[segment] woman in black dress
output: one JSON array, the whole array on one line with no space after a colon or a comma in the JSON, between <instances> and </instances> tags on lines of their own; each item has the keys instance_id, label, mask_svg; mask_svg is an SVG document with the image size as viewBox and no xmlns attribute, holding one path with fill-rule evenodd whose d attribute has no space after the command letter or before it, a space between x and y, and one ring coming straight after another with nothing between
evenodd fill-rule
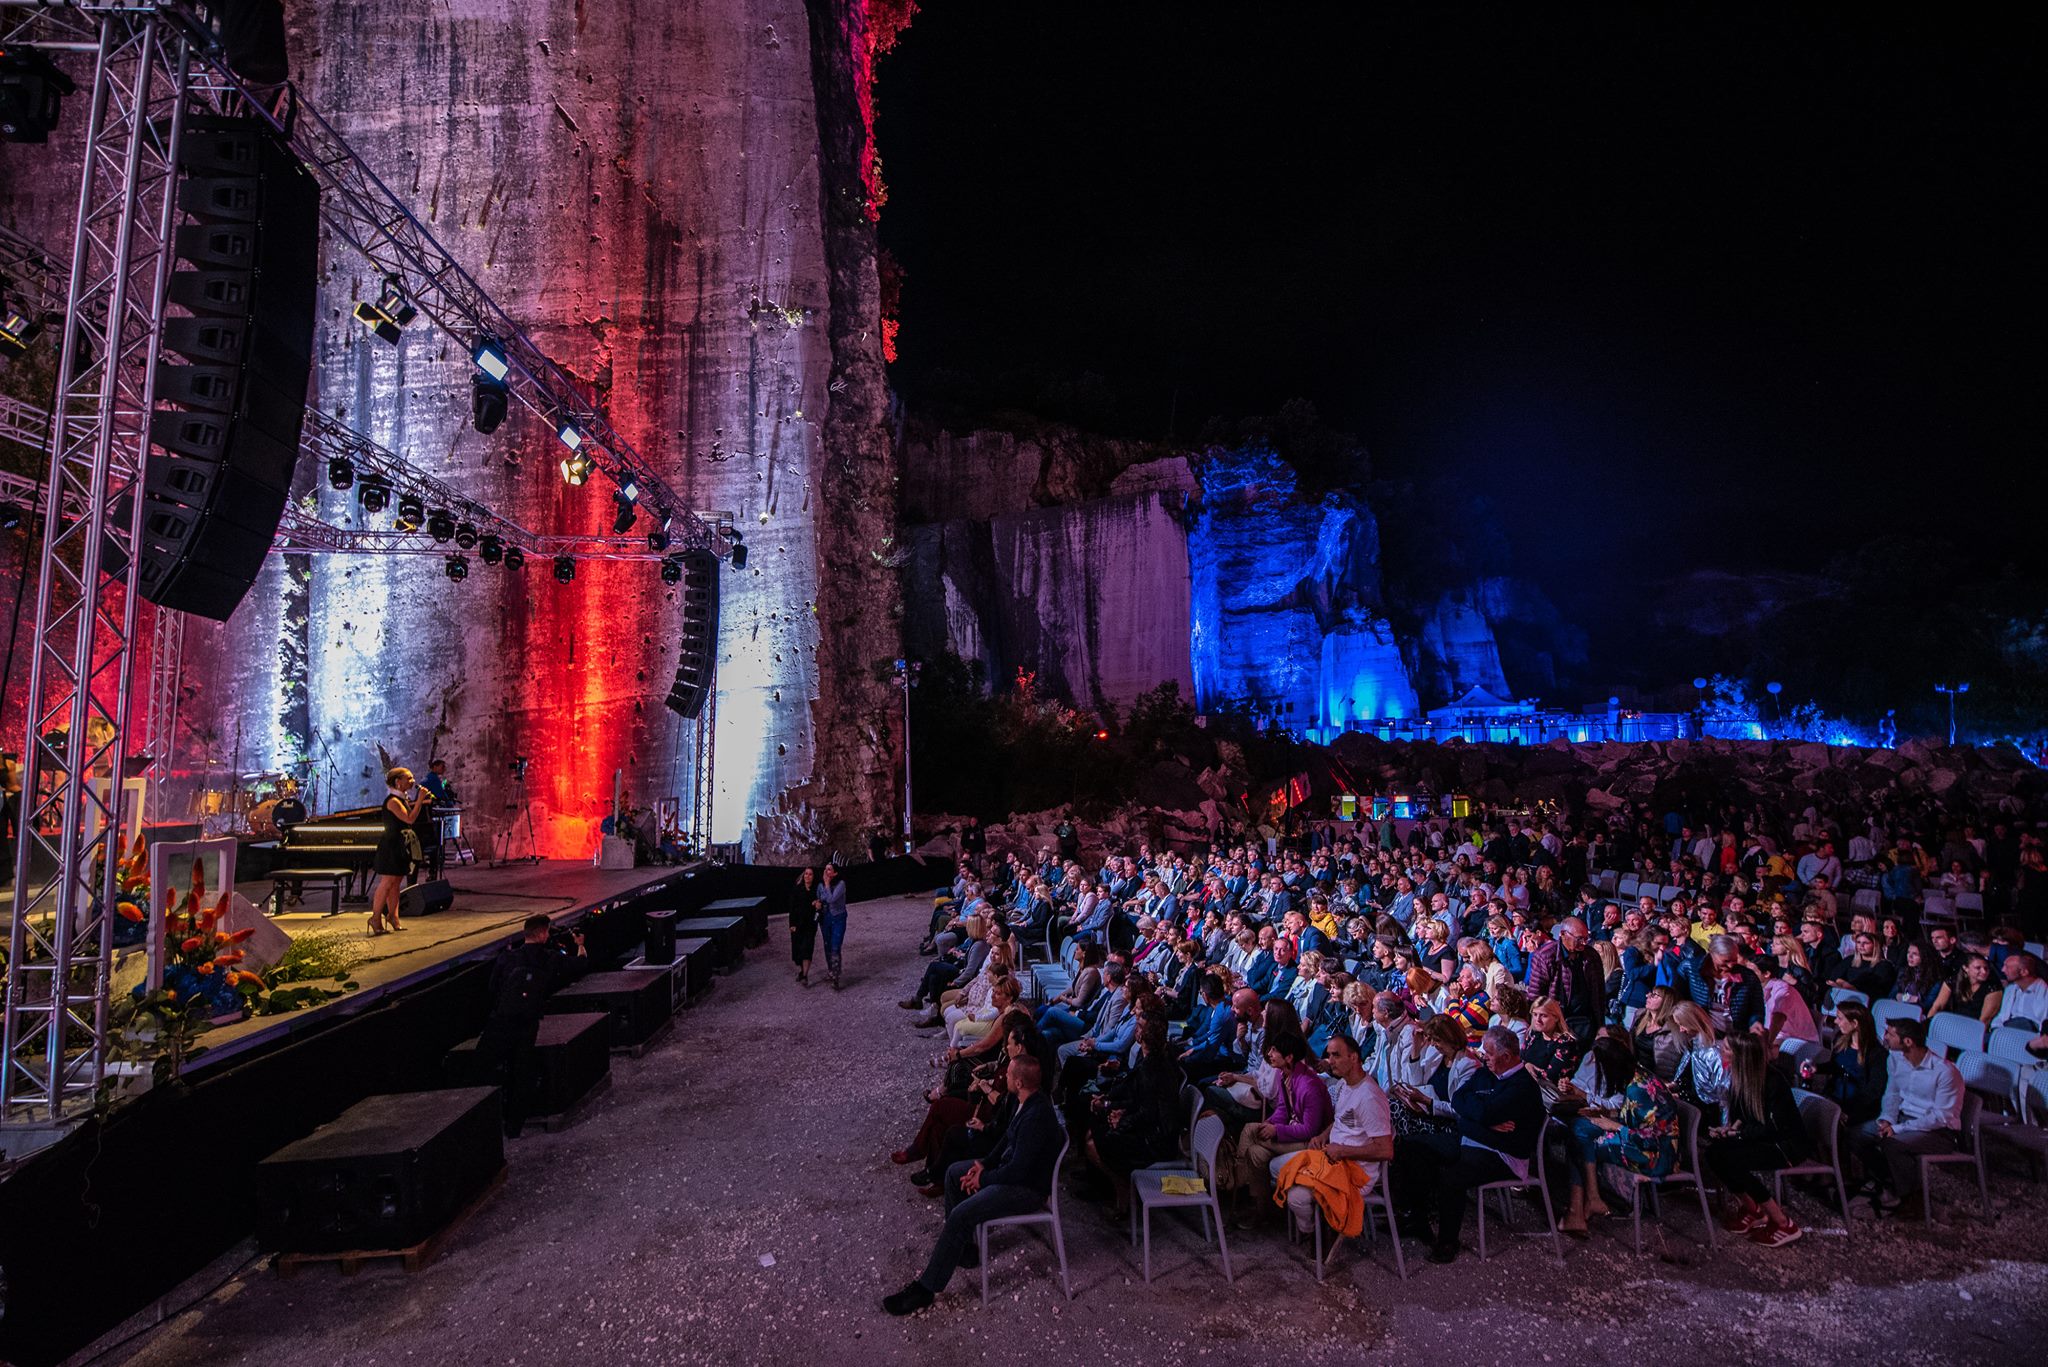
<instances>
[{"instance_id":1,"label":"woman in black dress","mask_svg":"<svg viewBox=\"0 0 2048 1367\"><path fill-rule=\"evenodd\" d=\"M404 929L398 918L401 884L417 862L415 852L419 848L413 825L433 802L432 795L416 786L412 772L401 766L388 771L386 778L388 792L382 810L384 829L372 860L373 892L368 927L373 936L385 933Z\"/></svg>"},{"instance_id":2,"label":"woman in black dress","mask_svg":"<svg viewBox=\"0 0 2048 1367\"><path fill-rule=\"evenodd\" d=\"M815 869L805 866L790 894L788 917L792 959L796 966L797 981L806 988L810 985L808 977L815 947L818 909L817 877Z\"/></svg>"}]
</instances>

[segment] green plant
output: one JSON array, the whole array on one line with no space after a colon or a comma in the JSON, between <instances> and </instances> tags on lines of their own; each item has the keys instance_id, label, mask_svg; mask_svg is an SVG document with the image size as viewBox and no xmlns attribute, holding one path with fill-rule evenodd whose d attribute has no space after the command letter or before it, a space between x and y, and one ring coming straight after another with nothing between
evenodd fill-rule
<instances>
[{"instance_id":1,"label":"green plant","mask_svg":"<svg viewBox=\"0 0 2048 1367\"><path fill-rule=\"evenodd\" d=\"M264 975L273 988L288 984L316 982L328 980L345 982L367 955L366 947L356 938L346 932L324 931L309 933L295 938L279 961Z\"/></svg>"}]
</instances>

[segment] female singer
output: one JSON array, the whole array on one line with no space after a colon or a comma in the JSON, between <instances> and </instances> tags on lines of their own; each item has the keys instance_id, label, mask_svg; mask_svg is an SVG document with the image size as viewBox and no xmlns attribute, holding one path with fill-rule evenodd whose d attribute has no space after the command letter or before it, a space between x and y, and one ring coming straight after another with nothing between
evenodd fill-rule
<instances>
[{"instance_id":1,"label":"female singer","mask_svg":"<svg viewBox=\"0 0 2048 1367\"><path fill-rule=\"evenodd\" d=\"M411 771L401 766L389 770L386 777L388 791L382 810L384 829L372 861L373 886L372 907L367 926L374 936L386 933L385 922L391 932L404 929L399 919L400 884L418 861L419 843L412 827L434 801L432 795L417 786Z\"/></svg>"}]
</instances>

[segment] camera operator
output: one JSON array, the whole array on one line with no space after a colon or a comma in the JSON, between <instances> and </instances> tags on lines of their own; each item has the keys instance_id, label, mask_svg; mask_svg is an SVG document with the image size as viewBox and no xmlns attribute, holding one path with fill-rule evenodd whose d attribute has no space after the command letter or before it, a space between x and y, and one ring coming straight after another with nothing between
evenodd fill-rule
<instances>
[{"instance_id":1,"label":"camera operator","mask_svg":"<svg viewBox=\"0 0 2048 1367\"><path fill-rule=\"evenodd\" d=\"M503 1121L506 1137L516 1137L522 1129L528 1107L537 1031L547 997L558 987L576 977L587 954L581 932L569 931L558 938L548 916L536 915L526 919L520 941L501 950L491 970L491 1012L479 1039L478 1058L498 1077L503 1090Z\"/></svg>"}]
</instances>

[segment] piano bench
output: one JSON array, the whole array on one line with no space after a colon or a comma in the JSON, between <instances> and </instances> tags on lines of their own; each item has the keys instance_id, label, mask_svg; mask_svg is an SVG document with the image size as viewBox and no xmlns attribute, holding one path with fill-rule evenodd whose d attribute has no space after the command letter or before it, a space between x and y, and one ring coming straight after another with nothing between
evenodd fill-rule
<instances>
[{"instance_id":1,"label":"piano bench","mask_svg":"<svg viewBox=\"0 0 2048 1367\"><path fill-rule=\"evenodd\" d=\"M283 915L285 893L288 887L295 888L302 898L308 885L326 889L330 894L330 916L340 914L343 892L353 885L355 870L342 868L274 869L270 876L273 882L272 905L273 914Z\"/></svg>"}]
</instances>

